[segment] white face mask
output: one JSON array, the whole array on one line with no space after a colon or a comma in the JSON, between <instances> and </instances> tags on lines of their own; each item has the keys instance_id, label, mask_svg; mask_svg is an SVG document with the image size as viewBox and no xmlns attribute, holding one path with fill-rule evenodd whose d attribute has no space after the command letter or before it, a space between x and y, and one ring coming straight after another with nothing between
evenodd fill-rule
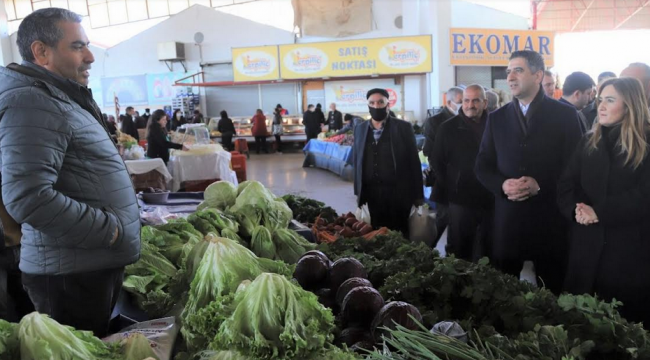
<instances>
[{"instance_id":1,"label":"white face mask","mask_svg":"<svg viewBox=\"0 0 650 360\"><path fill-rule=\"evenodd\" d=\"M179 112L176 116L177 119L180 119L181 118L181 114Z\"/></svg>"},{"instance_id":2,"label":"white face mask","mask_svg":"<svg viewBox=\"0 0 650 360\"><path fill-rule=\"evenodd\" d=\"M454 109L450 107L449 106L449 110L456 115L458 115L460 109L462 105L462 103L456 103L452 101L450 101L453 106L454 104L455 109Z\"/></svg>"}]
</instances>

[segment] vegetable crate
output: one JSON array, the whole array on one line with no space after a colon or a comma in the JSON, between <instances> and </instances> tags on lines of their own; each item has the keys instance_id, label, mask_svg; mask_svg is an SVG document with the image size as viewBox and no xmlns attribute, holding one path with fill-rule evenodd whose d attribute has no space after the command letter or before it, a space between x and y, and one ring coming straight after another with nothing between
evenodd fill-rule
<instances>
[{"instance_id":1,"label":"vegetable crate","mask_svg":"<svg viewBox=\"0 0 650 360\"><path fill-rule=\"evenodd\" d=\"M237 176L238 182L246 181L247 177L246 172L246 156L236 151L231 152L231 156L232 154L231 160L231 164L232 170L234 170Z\"/></svg>"},{"instance_id":2,"label":"vegetable crate","mask_svg":"<svg viewBox=\"0 0 650 360\"><path fill-rule=\"evenodd\" d=\"M220 179L210 179L208 180L185 181L181 184L181 191L190 192L200 192L205 191L206 188L213 183L222 180Z\"/></svg>"}]
</instances>

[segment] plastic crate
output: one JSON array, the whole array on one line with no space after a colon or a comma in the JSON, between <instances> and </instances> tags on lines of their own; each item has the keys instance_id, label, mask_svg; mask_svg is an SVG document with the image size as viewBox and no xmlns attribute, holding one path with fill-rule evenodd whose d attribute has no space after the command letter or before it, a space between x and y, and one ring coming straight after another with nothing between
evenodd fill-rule
<instances>
[{"instance_id":1,"label":"plastic crate","mask_svg":"<svg viewBox=\"0 0 650 360\"><path fill-rule=\"evenodd\" d=\"M247 180L246 171L246 156L238 153L239 152L232 152L231 163L232 170L236 173L238 181L241 182Z\"/></svg>"}]
</instances>

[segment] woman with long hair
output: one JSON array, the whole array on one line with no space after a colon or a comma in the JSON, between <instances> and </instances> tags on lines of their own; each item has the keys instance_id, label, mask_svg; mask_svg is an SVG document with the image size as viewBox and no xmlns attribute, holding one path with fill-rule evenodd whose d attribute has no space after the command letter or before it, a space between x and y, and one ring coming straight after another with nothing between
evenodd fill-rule
<instances>
[{"instance_id":1,"label":"woman with long hair","mask_svg":"<svg viewBox=\"0 0 650 360\"><path fill-rule=\"evenodd\" d=\"M167 164L169 160L169 149L183 149L183 145L174 143L169 140L167 131L168 115L162 110L155 110L149 119L147 130L147 139L148 143L147 154L148 158L160 158Z\"/></svg>"},{"instance_id":2,"label":"woman with long hair","mask_svg":"<svg viewBox=\"0 0 650 360\"><path fill-rule=\"evenodd\" d=\"M650 326L650 312L646 309L650 300L650 204L650 164L648 160L650 133L650 114L642 86L638 80L632 78L608 79L600 88L597 99L598 118L591 131L587 133L577 148L558 185L558 203L563 214L571 220L570 252L565 289L575 294L594 293L607 300L615 298L624 304L620 310L622 315L633 321L643 321Z\"/></svg>"},{"instance_id":3,"label":"woman with long hair","mask_svg":"<svg viewBox=\"0 0 650 360\"><path fill-rule=\"evenodd\" d=\"M224 109L220 114L221 118L218 124L217 130L222 134L222 145L226 150L231 151L233 150L232 139L236 132L235 127L232 120L228 116L227 112Z\"/></svg>"}]
</instances>

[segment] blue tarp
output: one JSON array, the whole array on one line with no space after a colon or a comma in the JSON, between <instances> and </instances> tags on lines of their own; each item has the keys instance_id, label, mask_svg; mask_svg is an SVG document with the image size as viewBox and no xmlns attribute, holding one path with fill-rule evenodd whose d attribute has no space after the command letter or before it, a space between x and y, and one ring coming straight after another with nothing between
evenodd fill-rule
<instances>
[{"instance_id":1,"label":"blue tarp","mask_svg":"<svg viewBox=\"0 0 650 360\"><path fill-rule=\"evenodd\" d=\"M305 146L303 150L305 153L309 152L314 153L323 154L335 159L341 160L348 164L351 164L352 158L352 146L345 146L330 142L327 142L311 139Z\"/></svg>"}]
</instances>

